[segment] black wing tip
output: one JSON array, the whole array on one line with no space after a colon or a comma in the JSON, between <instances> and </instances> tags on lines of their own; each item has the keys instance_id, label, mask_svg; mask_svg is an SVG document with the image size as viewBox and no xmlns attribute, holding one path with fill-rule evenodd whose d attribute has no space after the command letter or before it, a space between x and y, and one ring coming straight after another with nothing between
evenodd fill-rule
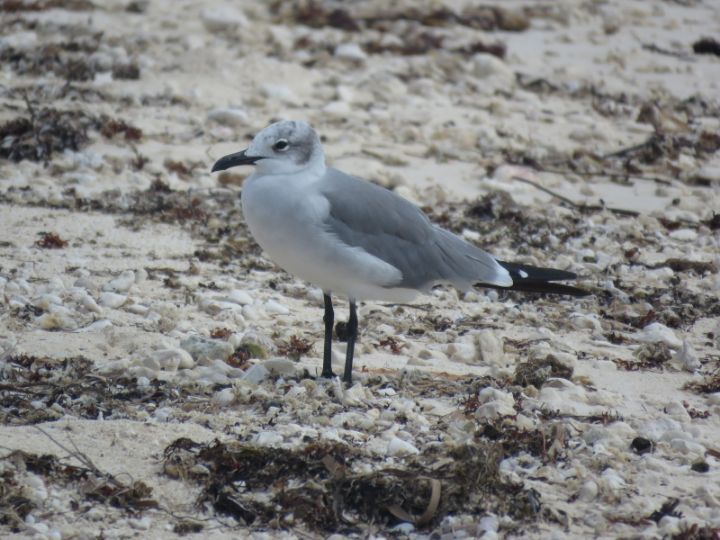
<instances>
[{"instance_id":1,"label":"black wing tip","mask_svg":"<svg viewBox=\"0 0 720 540\"><path fill-rule=\"evenodd\" d=\"M560 281L575 280L578 276L574 272L546 267L538 267L524 264L507 262L498 260L497 262L510 273L511 278L516 282L537 282Z\"/></svg>"},{"instance_id":2,"label":"black wing tip","mask_svg":"<svg viewBox=\"0 0 720 540\"><path fill-rule=\"evenodd\" d=\"M594 293L581 288L569 285L553 283L557 281L568 281L578 279L577 273L552 268L538 267L523 264L499 261L497 262L509 272L514 284L508 287L494 287L498 289L535 293L542 293L581 297L587 296Z\"/></svg>"}]
</instances>

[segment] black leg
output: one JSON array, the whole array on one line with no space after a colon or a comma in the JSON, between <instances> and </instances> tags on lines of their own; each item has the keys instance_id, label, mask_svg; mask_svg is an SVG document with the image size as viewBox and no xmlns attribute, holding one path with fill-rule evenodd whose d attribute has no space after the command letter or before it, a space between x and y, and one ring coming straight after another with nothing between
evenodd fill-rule
<instances>
[{"instance_id":1,"label":"black leg","mask_svg":"<svg viewBox=\"0 0 720 540\"><path fill-rule=\"evenodd\" d=\"M350 302L350 315L347 326L348 336L346 358L343 380L349 387L352 383L352 368L354 351L354 347L357 335L358 322L355 301L351 299Z\"/></svg>"},{"instance_id":2,"label":"black leg","mask_svg":"<svg viewBox=\"0 0 720 540\"><path fill-rule=\"evenodd\" d=\"M324 304L325 310L323 319L325 326L323 361L321 376L325 378L330 378L334 377L331 364L332 350L332 338L334 323L334 313L331 296L328 294L324 294Z\"/></svg>"}]
</instances>

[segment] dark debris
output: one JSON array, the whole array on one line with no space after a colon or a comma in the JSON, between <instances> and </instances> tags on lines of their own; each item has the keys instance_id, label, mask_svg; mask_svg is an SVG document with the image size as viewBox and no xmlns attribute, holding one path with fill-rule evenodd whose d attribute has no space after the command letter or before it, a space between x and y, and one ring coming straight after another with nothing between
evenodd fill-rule
<instances>
[{"instance_id":1,"label":"dark debris","mask_svg":"<svg viewBox=\"0 0 720 540\"><path fill-rule=\"evenodd\" d=\"M68 40L50 43L45 43L32 48L25 48L3 47L0 51L0 62L9 66L18 75L46 77L52 75L67 82L83 82L92 81L97 74L109 69L116 80L136 80L140 78L140 69L136 62L116 62L110 66L100 65L92 59L91 55L102 48L104 36L101 31L90 35L75 36ZM56 1L57 7L68 9L69 2ZM92 7L92 3L86 3Z\"/></svg>"},{"instance_id":2,"label":"dark debris","mask_svg":"<svg viewBox=\"0 0 720 540\"><path fill-rule=\"evenodd\" d=\"M118 120L104 116L99 119L99 128L100 132L104 137L112 139L120 133L126 141L136 142L142 139L143 134L142 130L125 122L124 120Z\"/></svg>"},{"instance_id":3,"label":"dark debris","mask_svg":"<svg viewBox=\"0 0 720 540\"><path fill-rule=\"evenodd\" d=\"M709 54L717 56L720 56L720 41L709 37L705 37L700 39L693 43L692 47L695 54Z\"/></svg>"},{"instance_id":4,"label":"dark debris","mask_svg":"<svg viewBox=\"0 0 720 540\"><path fill-rule=\"evenodd\" d=\"M49 232L40 233L41 238L34 243L39 247L46 249L60 249L65 248L68 244L68 242L60 237L57 233Z\"/></svg>"},{"instance_id":5,"label":"dark debris","mask_svg":"<svg viewBox=\"0 0 720 540\"><path fill-rule=\"evenodd\" d=\"M648 518L649 519L657 523L665 516L669 516L678 518L682 518L682 513L676 511L677 505L678 507L681 501L675 498L672 498L663 503L660 509L653 512Z\"/></svg>"},{"instance_id":6,"label":"dark debris","mask_svg":"<svg viewBox=\"0 0 720 540\"><path fill-rule=\"evenodd\" d=\"M54 154L68 149L78 151L89 142L89 131L97 130L105 137L111 138L121 132L127 142L134 142L140 140L143 131L122 121L104 115L96 117L80 109L63 111L50 107L44 107L38 110L26 97L27 114L8 121L0 126L0 157L17 162L27 159L33 161L48 162Z\"/></svg>"},{"instance_id":7,"label":"dark debris","mask_svg":"<svg viewBox=\"0 0 720 540\"><path fill-rule=\"evenodd\" d=\"M132 515L145 510L158 508L160 504L152 498L152 489L141 481L133 481L128 484L91 466L80 466L67 464L54 455L38 455L16 450L0 459L12 466L6 468L2 478L3 482L0 486L0 524L6 524L16 531L20 530L21 520L37 506L23 494L24 490L20 484L15 471L27 471L42 477L47 484L73 490L77 499L112 506Z\"/></svg>"},{"instance_id":8,"label":"dark debris","mask_svg":"<svg viewBox=\"0 0 720 540\"><path fill-rule=\"evenodd\" d=\"M367 10L357 9L351 4L347 8L331 5L315 0L296 0L291 2L274 0L271 5L271 12L275 14L279 22L294 24L301 24L315 28L331 27L350 32L354 32L364 29L371 29L390 32L396 23L409 24L430 28L440 28L462 26L485 31L500 30L521 32L529 27L529 11L516 11L497 6L484 6L468 5L463 11L456 11L448 7L431 5L396 8L390 4L383 9L371 12Z\"/></svg>"},{"instance_id":9,"label":"dark debris","mask_svg":"<svg viewBox=\"0 0 720 540\"><path fill-rule=\"evenodd\" d=\"M398 342L397 339L391 336L388 336L379 342L378 346L389 349L393 354L401 354L402 350L405 346L405 343Z\"/></svg>"},{"instance_id":10,"label":"dark debris","mask_svg":"<svg viewBox=\"0 0 720 540\"><path fill-rule=\"evenodd\" d=\"M29 106L29 115L11 120L0 126L0 158L18 162L24 159L47 162L55 152L61 152L66 149L77 151L88 141L88 130L93 127L95 123L94 118L87 113L79 110L61 111L53 108L45 107L36 112Z\"/></svg>"},{"instance_id":11,"label":"dark debris","mask_svg":"<svg viewBox=\"0 0 720 540\"><path fill-rule=\"evenodd\" d=\"M686 384L683 388L699 394L707 394L720 392L720 371L716 371L716 372L705 377L702 381L698 382L693 381Z\"/></svg>"},{"instance_id":12,"label":"dark debris","mask_svg":"<svg viewBox=\"0 0 720 540\"><path fill-rule=\"evenodd\" d=\"M149 407L161 407L179 403L183 400L184 391L154 380L148 388L139 388L134 380L126 377L103 377L93 372L94 364L90 359L82 357L55 359L22 354L8 357L0 377L0 421L6 425L27 425L56 420L66 414L85 419L110 418L143 418Z\"/></svg>"},{"instance_id":13,"label":"dark debris","mask_svg":"<svg viewBox=\"0 0 720 540\"><path fill-rule=\"evenodd\" d=\"M428 505L430 486L423 478L435 478L442 483L441 499L430 524L437 524L445 516L460 513L480 515L490 511L511 516L521 522L535 519L541 507L538 497L519 484L513 484L501 479L498 466L505 452L499 443L479 441L472 445L434 452L411 459L401 468L384 468L362 473L352 473L351 462L364 459L357 449L340 444L316 443L297 449L259 447L247 444L214 442L202 445L188 439L178 439L165 450L164 471L169 476L200 484L202 490L197 505L211 504L216 511L257 527L269 524L288 526L299 520L311 529L324 532L360 533L368 522L388 527L399 522L391 509L398 506L412 515L421 515ZM270 496L257 497L259 492Z\"/></svg>"},{"instance_id":14,"label":"dark debris","mask_svg":"<svg viewBox=\"0 0 720 540\"><path fill-rule=\"evenodd\" d=\"M636 454L641 455L654 451L655 446L654 442L646 438L641 437L637 437L632 440L630 447Z\"/></svg>"},{"instance_id":15,"label":"dark debris","mask_svg":"<svg viewBox=\"0 0 720 540\"><path fill-rule=\"evenodd\" d=\"M559 218L528 210L525 206L516 203L508 193L503 191L492 191L469 206L449 204L422 208L436 224L459 234L464 228L476 231L481 235L485 246L506 245L520 255L530 252L531 248L547 248L553 237L562 242L587 234L588 226L580 215Z\"/></svg>"},{"instance_id":16,"label":"dark debris","mask_svg":"<svg viewBox=\"0 0 720 540\"><path fill-rule=\"evenodd\" d=\"M226 340L232 335L233 331L228 328L224 327L219 327L211 330L210 333L210 338L215 339Z\"/></svg>"},{"instance_id":17,"label":"dark debris","mask_svg":"<svg viewBox=\"0 0 720 540\"><path fill-rule=\"evenodd\" d=\"M11 13L29 11L44 11L55 8L61 8L74 11L86 11L94 9L95 5L89 0L3 0L0 4L0 11Z\"/></svg>"},{"instance_id":18,"label":"dark debris","mask_svg":"<svg viewBox=\"0 0 720 540\"><path fill-rule=\"evenodd\" d=\"M680 531L672 535L671 540L717 540L720 536L720 527L714 527L710 525L702 525L695 523L690 524L681 524Z\"/></svg>"},{"instance_id":19,"label":"dark debris","mask_svg":"<svg viewBox=\"0 0 720 540\"><path fill-rule=\"evenodd\" d=\"M289 342L284 342L277 346L277 353L282 356L286 356L296 361L298 361L302 356L307 354L312 348L313 344L309 342L305 339L295 335L290 338Z\"/></svg>"},{"instance_id":20,"label":"dark debris","mask_svg":"<svg viewBox=\"0 0 720 540\"><path fill-rule=\"evenodd\" d=\"M540 389L547 379L552 378L559 378L570 379L573 373L573 369L557 359L551 353L547 357L540 359L534 359L524 363L519 364L516 369L514 383L524 387L530 385Z\"/></svg>"}]
</instances>

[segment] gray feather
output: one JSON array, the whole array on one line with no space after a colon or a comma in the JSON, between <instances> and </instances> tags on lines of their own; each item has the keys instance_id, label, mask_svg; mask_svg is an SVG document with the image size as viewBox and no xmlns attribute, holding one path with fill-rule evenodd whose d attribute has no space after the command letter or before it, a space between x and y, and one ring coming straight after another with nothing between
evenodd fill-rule
<instances>
[{"instance_id":1,"label":"gray feather","mask_svg":"<svg viewBox=\"0 0 720 540\"><path fill-rule=\"evenodd\" d=\"M488 254L451 233L432 224L422 211L412 204L389 190L329 168L319 187L321 193L330 202L330 211L325 223L326 229L347 245L360 248L397 268L402 274L402 281L391 286L426 290L440 282L450 283L464 290L477 283L508 285L509 278L495 260Z\"/></svg>"}]
</instances>

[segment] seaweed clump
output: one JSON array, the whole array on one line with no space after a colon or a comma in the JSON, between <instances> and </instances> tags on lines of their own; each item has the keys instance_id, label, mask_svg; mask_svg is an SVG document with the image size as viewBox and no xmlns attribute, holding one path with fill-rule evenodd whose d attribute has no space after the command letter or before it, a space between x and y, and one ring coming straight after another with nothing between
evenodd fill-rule
<instances>
[{"instance_id":1,"label":"seaweed clump","mask_svg":"<svg viewBox=\"0 0 720 540\"><path fill-rule=\"evenodd\" d=\"M520 522L532 519L541 511L539 496L519 483L512 483L500 477L499 464L506 452L500 443L482 441L449 449L435 449L409 459L401 466L384 466L362 467L363 472L355 472L352 463L364 459L359 451L342 444L316 443L293 449L264 447L245 443L215 441L207 444L201 444L181 437L165 449L164 472L171 477L194 481L202 487L197 503L199 507L211 506L218 513L231 516L248 525L292 526L300 522L314 530L325 532L360 533L368 522L390 527L406 520L420 528L439 524L445 516L463 513L479 515L489 512L511 516Z\"/></svg>"},{"instance_id":2,"label":"seaweed clump","mask_svg":"<svg viewBox=\"0 0 720 540\"><path fill-rule=\"evenodd\" d=\"M48 162L53 153L69 149L76 151L88 141L88 130L95 125L95 119L89 114L79 110L61 111L54 108L46 107L36 112L28 102L29 116L16 118L11 120L0 126L0 157L16 162L27 160Z\"/></svg>"}]
</instances>

